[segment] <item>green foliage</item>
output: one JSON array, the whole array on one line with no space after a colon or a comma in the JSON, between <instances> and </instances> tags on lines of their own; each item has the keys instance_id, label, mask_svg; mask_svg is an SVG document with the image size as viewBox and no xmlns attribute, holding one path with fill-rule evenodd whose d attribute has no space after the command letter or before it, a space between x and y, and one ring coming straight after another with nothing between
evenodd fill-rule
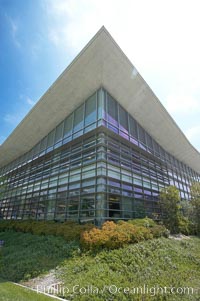
<instances>
[{"instance_id":1,"label":"green foliage","mask_svg":"<svg viewBox=\"0 0 200 301\"><path fill-rule=\"evenodd\" d=\"M190 235L192 233L190 233L191 231L190 222L188 218L183 216L180 216L179 219L179 230L182 234L186 235Z\"/></svg>"},{"instance_id":2,"label":"green foliage","mask_svg":"<svg viewBox=\"0 0 200 301\"><path fill-rule=\"evenodd\" d=\"M194 182L191 186L191 203L193 207L194 224L196 225L196 231L199 236L200 234L200 183L198 182Z\"/></svg>"},{"instance_id":3,"label":"green foliage","mask_svg":"<svg viewBox=\"0 0 200 301\"><path fill-rule=\"evenodd\" d=\"M2 176L0 176L0 198L1 200L4 194L4 192L6 188L6 178ZM3 216L1 212L1 209L0 211L0 219L4 217Z\"/></svg>"},{"instance_id":4,"label":"green foliage","mask_svg":"<svg viewBox=\"0 0 200 301\"><path fill-rule=\"evenodd\" d=\"M4 301L14 301L12 300L19 301L56 301L57 299L46 296L21 287L15 285L15 284L7 282L0 283L1 300Z\"/></svg>"},{"instance_id":5,"label":"green foliage","mask_svg":"<svg viewBox=\"0 0 200 301\"><path fill-rule=\"evenodd\" d=\"M170 233L168 229L163 225L156 225L152 227L151 226L150 231L154 238L157 238L164 237L168 238Z\"/></svg>"},{"instance_id":6,"label":"green foliage","mask_svg":"<svg viewBox=\"0 0 200 301\"><path fill-rule=\"evenodd\" d=\"M132 225L139 226L147 227L147 228L156 226L157 225L156 222L151 219L147 217L140 219L133 219L128 221L128 223L131 223Z\"/></svg>"},{"instance_id":7,"label":"green foliage","mask_svg":"<svg viewBox=\"0 0 200 301\"><path fill-rule=\"evenodd\" d=\"M80 301L99 301L103 300L118 301L153 301L151 300L160 301L177 301L188 300L195 301L199 300L199 295L185 295L179 294L173 295L157 295L154 297L149 294L124 294L120 292L112 295L109 291L109 286L114 285L123 288L143 287L145 283L149 288L157 286L160 287L191 287L198 288L200 281L200 271L199 267L200 261L200 239L195 237L187 240L178 241L173 239L168 239L162 238L140 242L141 243L126 246L122 248L109 251L104 250L98 253L95 257L88 254L71 258L65 261L61 270L58 275L65 284L69 291L65 296L67 300ZM83 294L79 292L73 293L73 286L77 285L81 288L90 286L97 287L101 293L93 295L90 291Z\"/></svg>"},{"instance_id":8,"label":"green foliage","mask_svg":"<svg viewBox=\"0 0 200 301\"><path fill-rule=\"evenodd\" d=\"M146 218L141 220L131 220L128 222L120 221L117 223L111 222L113 221L108 221L103 224L101 229L97 228L93 228L87 231L82 232L81 239L81 245L85 250L89 250L96 251L104 248L109 249L114 249L122 247L127 244L136 243L145 240L151 239L155 237L167 236L168 234L167 229L163 226L156 225L151 219Z\"/></svg>"},{"instance_id":9,"label":"green foliage","mask_svg":"<svg viewBox=\"0 0 200 301\"><path fill-rule=\"evenodd\" d=\"M51 269L55 267L68 257L72 256L73 252L78 249L78 244L74 242L66 243L64 239L60 237L48 236L43 236L33 235L28 233L27 234L10 231L0 233L0 240L5 240L4 246L0 250L0 278L3 279L13 281L26 280L30 278L35 277L40 274L46 272Z\"/></svg>"},{"instance_id":10,"label":"green foliage","mask_svg":"<svg viewBox=\"0 0 200 301\"><path fill-rule=\"evenodd\" d=\"M179 224L181 213L180 198L178 189L174 186L168 186L167 188L163 188L160 194L160 205L162 212L162 217L164 225L169 229L171 233L179 233L180 229L179 228Z\"/></svg>"},{"instance_id":11,"label":"green foliage","mask_svg":"<svg viewBox=\"0 0 200 301\"><path fill-rule=\"evenodd\" d=\"M0 176L0 197L2 192L3 193L4 190L6 186L5 181L6 183L6 178L2 176Z\"/></svg>"},{"instance_id":12,"label":"green foliage","mask_svg":"<svg viewBox=\"0 0 200 301\"><path fill-rule=\"evenodd\" d=\"M20 220L2 220L4 221L0 221L0 231L11 230L17 231L19 232L30 233L38 235L50 235L61 236L67 241L77 240L78 242L80 239L81 233L86 230L90 229L94 227L92 224L87 224L83 225L77 224L78 223L72 221L68 221L64 223L57 223L53 221L42 221L24 220L18 221Z\"/></svg>"},{"instance_id":13,"label":"green foliage","mask_svg":"<svg viewBox=\"0 0 200 301\"><path fill-rule=\"evenodd\" d=\"M198 287L200 280L200 255L199 251L200 247L200 238L192 238L180 241L162 238L147 240L149 233L155 237L159 237L159 234L167 230L162 226L158 225L143 227L121 221L116 224L108 221L101 229L93 228L100 231L103 229L105 234L115 232L115 236L110 241L112 247L116 242L118 238L126 240L133 228L138 230L134 234L136 239L143 237L143 241L136 244L123 245L123 248L112 250L102 250L95 255L88 253L82 253L78 251L79 246L76 242L68 243L61 237L37 235L8 231L0 233L0 239L5 241L5 245L0 250L0 277L6 279L16 281L36 276L62 264L62 268L57 270L57 275L65 284L68 289L65 296L67 300L82 301L86 300L91 301L111 300L112 301L140 301L144 300L144 295L126 295L120 292L112 295L106 287L104 292L97 295L87 292L82 295L79 291L75 295L72 291L74 285L87 288L89 284L102 290L106 286L114 285L118 287L140 287L146 284L150 287L157 285L163 287L168 286L181 287L185 286ZM196 301L198 296L176 295L159 295L154 298L150 295L145 295L145 301L155 300L160 301L167 300L171 301L175 300L178 301L187 300ZM20 295L16 290L16 296L9 294L13 290L7 286L7 292L0 283L1 296L2 300L14 300L36 300L40 301L39 296L37 298ZM116 235L116 230L120 230ZM92 229L86 232L94 231Z\"/></svg>"}]
</instances>

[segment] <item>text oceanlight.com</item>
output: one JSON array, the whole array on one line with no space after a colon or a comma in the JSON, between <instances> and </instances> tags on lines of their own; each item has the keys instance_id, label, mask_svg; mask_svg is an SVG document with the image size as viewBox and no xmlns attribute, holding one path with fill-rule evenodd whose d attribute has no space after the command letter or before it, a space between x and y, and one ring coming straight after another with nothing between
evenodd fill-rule
<instances>
[{"instance_id":1,"label":"text oceanlight.com","mask_svg":"<svg viewBox=\"0 0 200 301\"><path fill-rule=\"evenodd\" d=\"M166 286L162 287L158 286L149 286L144 284L143 286L135 287L134 286L130 287L117 286L116 284L106 285L101 288L91 285L81 286L77 284L71 287L65 287L60 284L54 284L50 286L46 286L38 285L37 288L37 293L42 292L55 295L64 295L68 294L95 295L101 295L105 294L116 295L120 294L127 295L148 295L152 296L159 295L166 295L170 294L177 295L198 295L200 292L200 288L186 287L180 287Z\"/></svg>"}]
</instances>

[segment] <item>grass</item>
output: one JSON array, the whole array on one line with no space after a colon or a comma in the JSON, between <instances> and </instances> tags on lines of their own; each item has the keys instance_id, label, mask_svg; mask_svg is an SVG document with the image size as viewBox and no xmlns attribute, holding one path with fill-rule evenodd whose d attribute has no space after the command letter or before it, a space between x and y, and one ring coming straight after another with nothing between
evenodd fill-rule
<instances>
[{"instance_id":1,"label":"grass","mask_svg":"<svg viewBox=\"0 0 200 301\"><path fill-rule=\"evenodd\" d=\"M0 232L0 240L4 240L5 242L4 246L0 250L0 279L7 280L17 282L21 280L26 280L37 276L40 274L47 272L58 265L65 259L72 255L73 251L77 249L77 243L74 242L68 243L61 237L34 235L27 233L23 233L10 231Z\"/></svg>"},{"instance_id":2,"label":"grass","mask_svg":"<svg viewBox=\"0 0 200 301\"><path fill-rule=\"evenodd\" d=\"M66 291L65 297L69 300L78 301L152 301L180 301L184 300L195 301L200 301L200 289L198 294L182 295L184 294L157 294L153 297L154 291L152 290L147 294L138 294L128 293L123 293L122 289L125 288L143 287L145 284L147 288L162 287L185 287L198 288L200 281L200 239L196 237L180 241L172 239L161 238L146 241L126 246L126 247L110 251L104 250L95 254L85 252L81 253L77 242L68 243L61 237L34 235L26 233L8 231L0 233L0 240L4 240L5 244L0 250L0 279L14 281L18 281L31 278L43 273L47 272L58 265L62 266L57 271L57 277L64 282L65 291ZM0 285L0 300L4 301L17 300L36 300L40 301L40 295L34 297L24 296L28 292L15 287L11 283L3 282ZM121 288L119 292L113 294L110 289Z\"/></svg>"},{"instance_id":3,"label":"grass","mask_svg":"<svg viewBox=\"0 0 200 301\"><path fill-rule=\"evenodd\" d=\"M53 301L55 300L56 301L56 299L40 294L37 293L32 291L15 285L15 284L7 282L4 282L0 283L0 300L3 301Z\"/></svg>"},{"instance_id":4,"label":"grass","mask_svg":"<svg viewBox=\"0 0 200 301\"><path fill-rule=\"evenodd\" d=\"M103 251L94 256L84 254L70 259L66 260L60 273L60 277L65 283L65 287L69 289L69 293L66 294L67 299L76 301L77 300L98 301L102 300L129 301L167 300L171 301L178 300L200 300L200 288L198 294L177 294L165 295L159 294L155 296L136 294L125 294L121 292L115 294L109 293L109 288L112 284L119 288L128 288L148 286L149 288L157 286L162 287L187 287L198 288L200 281L200 239L195 237L190 239L179 241L171 239L160 238L128 246L121 249L110 251ZM79 285L79 288L86 288L86 293L84 289L79 293L77 289L75 294L71 294L75 285ZM99 290L99 294L91 293L91 286L93 286L93 292L96 286Z\"/></svg>"}]
</instances>

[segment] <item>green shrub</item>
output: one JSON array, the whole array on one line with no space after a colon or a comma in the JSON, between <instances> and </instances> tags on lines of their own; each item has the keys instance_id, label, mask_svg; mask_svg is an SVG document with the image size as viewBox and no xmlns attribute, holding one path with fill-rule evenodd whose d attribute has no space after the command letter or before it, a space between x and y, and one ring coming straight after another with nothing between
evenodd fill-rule
<instances>
[{"instance_id":1,"label":"green shrub","mask_svg":"<svg viewBox=\"0 0 200 301\"><path fill-rule=\"evenodd\" d=\"M142 219L133 219L128 221L128 223L133 224L131 225L142 226L148 228L153 227L157 225L156 222L151 219L147 217L146 217Z\"/></svg>"},{"instance_id":2,"label":"green shrub","mask_svg":"<svg viewBox=\"0 0 200 301\"><path fill-rule=\"evenodd\" d=\"M166 227L162 225L155 225L155 226L150 228L150 232L151 232L154 238L165 237L167 237L165 238L169 237L169 233L170 233L168 229L166 229Z\"/></svg>"},{"instance_id":3,"label":"green shrub","mask_svg":"<svg viewBox=\"0 0 200 301\"><path fill-rule=\"evenodd\" d=\"M187 235L191 234L190 233L189 226L190 222L188 218L183 216L180 216L179 221L179 229L180 233Z\"/></svg>"},{"instance_id":4,"label":"green shrub","mask_svg":"<svg viewBox=\"0 0 200 301\"><path fill-rule=\"evenodd\" d=\"M135 287L142 288L144 283L148 283L148 288L153 287L181 287L197 287L200 282L199 255L200 245L200 239L194 237L187 240L178 240L162 238L145 241L139 243L126 246L122 248L108 251L103 250L94 256L94 254L84 254L84 256L74 257L65 261L60 272L60 280L64 282L64 287L70 288L68 293L66 289L65 297L67 300L80 301L143 301L195 301L199 300L199 295L178 294L163 294L161 291L154 296L150 293L132 294L124 294L123 291L112 294L109 291L108 287L113 284L118 288ZM85 294L77 293L73 295L73 289L75 282L82 287L88 287L88 284L99 289L100 292L104 290L104 293L96 294L86 292Z\"/></svg>"},{"instance_id":5,"label":"green shrub","mask_svg":"<svg viewBox=\"0 0 200 301\"><path fill-rule=\"evenodd\" d=\"M52 221L37 221L29 220L17 221L13 220L0 222L0 231L11 230L19 232L30 233L36 235L51 235L63 237L67 242L74 241L81 241L81 246L87 250L98 250L103 248L112 249L123 247L125 244L135 243L155 237L167 236L167 229L163 226L159 226L152 220L148 218L132 220L127 222L123 221L119 221L116 223L108 221L103 224L101 229L99 229L92 224L88 224L80 225L73 221L68 221L63 223L59 223Z\"/></svg>"},{"instance_id":6,"label":"green shrub","mask_svg":"<svg viewBox=\"0 0 200 301\"><path fill-rule=\"evenodd\" d=\"M198 235L197 226L197 224L191 221L190 220L189 227L189 231L190 235Z\"/></svg>"},{"instance_id":7,"label":"green shrub","mask_svg":"<svg viewBox=\"0 0 200 301\"><path fill-rule=\"evenodd\" d=\"M67 241L80 240L81 233L86 230L92 229L95 226L91 224L86 224L82 225L78 224L77 223L72 221L68 221L64 223L59 223L52 221L42 221L24 220L22 221L11 220L7 221L1 221L0 224L0 232L8 230L13 230L19 232L29 233L37 235L48 235L61 236Z\"/></svg>"}]
</instances>

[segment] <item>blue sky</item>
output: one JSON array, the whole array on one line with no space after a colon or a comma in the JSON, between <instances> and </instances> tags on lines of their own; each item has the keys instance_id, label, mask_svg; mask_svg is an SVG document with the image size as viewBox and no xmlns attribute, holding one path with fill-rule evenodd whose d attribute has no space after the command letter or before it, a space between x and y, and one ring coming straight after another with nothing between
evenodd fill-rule
<instances>
[{"instance_id":1,"label":"blue sky","mask_svg":"<svg viewBox=\"0 0 200 301\"><path fill-rule=\"evenodd\" d=\"M150 0L97 0L0 0L0 144L4 141L12 131L71 61L98 30L102 25L106 27L149 85L193 145L200 151L200 78L199 74L200 66L200 41L199 37L200 21L199 16L200 4L199 0Z\"/></svg>"}]
</instances>

